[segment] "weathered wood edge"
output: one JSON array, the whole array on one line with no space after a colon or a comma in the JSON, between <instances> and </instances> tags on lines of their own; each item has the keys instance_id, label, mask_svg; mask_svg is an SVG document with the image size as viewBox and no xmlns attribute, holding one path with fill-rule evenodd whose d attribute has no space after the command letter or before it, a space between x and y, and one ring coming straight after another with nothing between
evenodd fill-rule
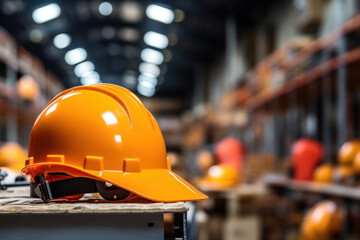
<instances>
[{"instance_id":1,"label":"weathered wood edge","mask_svg":"<svg viewBox=\"0 0 360 240\"><path fill-rule=\"evenodd\" d=\"M92 214L137 213L172 213L187 212L189 208L185 202L167 203L148 203L144 204L140 203L122 203L84 202L75 202L73 203L61 202L43 203L40 199L24 198L8 198L6 199L0 199L0 214Z\"/></svg>"}]
</instances>

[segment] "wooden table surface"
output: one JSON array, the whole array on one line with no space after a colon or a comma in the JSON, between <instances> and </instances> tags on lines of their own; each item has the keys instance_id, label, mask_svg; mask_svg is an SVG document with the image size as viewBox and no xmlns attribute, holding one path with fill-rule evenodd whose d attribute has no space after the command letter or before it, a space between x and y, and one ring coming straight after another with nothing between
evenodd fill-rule
<instances>
[{"instance_id":1,"label":"wooden table surface","mask_svg":"<svg viewBox=\"0 0 360 240\"><path fill-rule=\"evenodd\" d=\"M143 203L139 203L135 200L131 202L111 202L94 197L90 194L87 195L79 201L70 202L65 200L45 203L40 199L27 197L29 193L28 187L23 187L19 188L13 188L5 191L0 189L0 214L18 214L16 213L27 214L36 213L41 214L52 213L56 214L67 213L79 213L83 214L90 213L92 214L97 213L101 214L108 213L181 213L189 211L186 202L164 203L155 202Z\"/></svg>"}]
</instances>

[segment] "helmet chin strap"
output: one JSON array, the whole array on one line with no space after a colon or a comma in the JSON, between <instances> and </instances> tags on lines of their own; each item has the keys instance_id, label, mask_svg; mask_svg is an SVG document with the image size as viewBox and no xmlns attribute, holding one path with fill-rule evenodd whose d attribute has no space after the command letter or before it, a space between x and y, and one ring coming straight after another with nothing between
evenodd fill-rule
<instances>
[{"instance_id":1,"label":"helmet chin strap","mask_svg":"<svg viewBox=\"0 0 360 240\"><path fill-rule=\"evenodd\" d=\"M34 178L36 186L34 190L35 195L40 198L45 202L48 202L53 199L69 196L80 194L89 193L94 193L98 192L96 185L96 180L87 178L73 178L56 181L48 182L45 178L43 174Z\"/></svg>"}]
</instances>

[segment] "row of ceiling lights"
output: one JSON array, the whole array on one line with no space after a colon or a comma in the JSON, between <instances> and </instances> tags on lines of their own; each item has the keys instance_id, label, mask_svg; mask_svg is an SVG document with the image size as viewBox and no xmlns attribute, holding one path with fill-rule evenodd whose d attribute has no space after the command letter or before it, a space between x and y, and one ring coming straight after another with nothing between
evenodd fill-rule
<instances>
[{"instance_id":1,"label":"row of ceiling lights","mask_svg":"<svg viewBox=\"0 0 360 240\"><path fill-rule=\"evenodd\" d=\"M145 96L149 97L154 95L156 86L158 83L158 77L160 74L160 69L158 65L162 64L164 60L164 56L160 51L149 48L145 48L141 53L141 58L143 61L139 66L140 75L138 78L138 84L137 89L139 93ZM173 22L174 18L174 12L170 9L158 5L152 4L147 7L146 11L146 15L151 19L161 22L165 24L169 24ZM148 31L144 36L144 41L148 46L159 49L164 49L168 46L169 42L168 38L165 35L151 31Z\"/></svg>"},{"instance_id":2,"label":"row of ceiling lights","mask_svg":"<svg viewBox=\"0 0 360 240\"><path fill-rule=\"evenodd\" d=\"M142 62L139 66L140 76L139 74L137 89L140 94L149 97L154 95L160 73L159 65L163 63L164 59L163 53L159 51L165 49L169 44L169 39L165 35L152 31L150 31L144 34L144 41L150 48L146 48L142 50L141 55ZM87 53L85 49L81 48L76 48L66 52L65 57L65 61L70 65L75 65L74 72L76 76L80 78L81 84L85 85L97 83L101 82L99 74L95 70L94 64L90 61L85 61L87 57ZM174 21L174 13L171 9L155 4L151 4L146 9L146 16L151 19L168 25ZM49 21L56 18L60 15L61 11L60 7L55 2L34 10L32 16L34 21L39 24ZM71 44L71 36L67 34L62 33L54 37L53 42L56 48L63 49L67 47ZM99 6L99 13L104 16L109 16L113 10L112 4L108 2L102 2ZM183 19L184 15L181 10L176 10L181 17ZM154 48L159 50L152 49Z\"/></svg>"}]
</instances>

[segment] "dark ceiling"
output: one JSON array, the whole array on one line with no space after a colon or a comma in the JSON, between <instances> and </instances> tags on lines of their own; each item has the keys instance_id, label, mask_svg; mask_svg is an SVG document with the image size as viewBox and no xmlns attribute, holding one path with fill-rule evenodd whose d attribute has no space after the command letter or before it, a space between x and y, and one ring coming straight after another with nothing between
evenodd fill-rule
<instances>
[{"instance_id":1,"label":"dark ceiling","mask_svg":"<svg viewBox=\"0 0 360 240\"><path fill-rule=\"evenodd\" d=\"M125 1L109 1L113 6L113 10L110 16L103 16L98 12L100 1L70 0L57 1L41 0L34 1L20 0L1 0L0 24L15 37L17 42L43 61L46 67L57 75L63 82L66 87L71 87L79 84L79 80L74 74L74 67L67 64L64 59L66 51L78 47L83 47L88 53L87 59L93 62L103 82L115 83L124 86L123 75L131 70L138 74L138 67L141 62L140 53L146 46L142 36L148 31L154 31L168 35L173 33L177 38L176 45L166 47L172 54L171 61L161 64L162 74L159 78L159 82L155 96L185 98L192 92L194 85L194 67L198 65L208 66L224 49L225 39L224 27L226 18L231 15L235 17L239 31L252 25L256 21L260 21L276 1L258 0L247 1L235 0L208 0L136 1L141 8L141 19L137 22L131 23L122 19L120 12L121 4ZM179 8L186 14L183 22L174 22L167 25L147 18L145 14L146 7L151 3L162 4L174 10ZM32 13L34 9L55 2L61 7L61 13L58 18L42 24L35 23L32 18ZM57 49L53 44L53 37L60 33L66 33L71 35L72 41L70 45L64 49ZM133 41L122 40L116 33L125 28L137 29L139 37ZM36 43L30 40L30 32L36 28L43 33L42 39Z\"/></svg>"}]
</instances>

